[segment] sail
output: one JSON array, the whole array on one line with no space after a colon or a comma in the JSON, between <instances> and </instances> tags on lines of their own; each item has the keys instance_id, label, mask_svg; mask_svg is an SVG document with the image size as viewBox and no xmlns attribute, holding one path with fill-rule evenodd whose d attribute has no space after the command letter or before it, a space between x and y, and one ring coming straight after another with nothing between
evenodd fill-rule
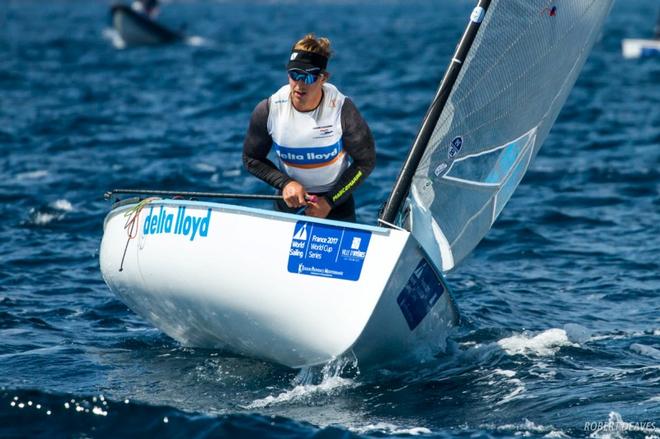
<instances>
[{"instance_id":1,"label":"sail","mask_svg":"<svg viewBox=\"0 0 660 439\"><path fill-rule=\"evenodd\" d=\"M429 255L443 271L450 270L468 255L487 233L522 179L557 117L601 29L612 4L612 0L493 0L490 4L444 106L441 111L412 180L408 197L410 229Z\"/></svg>"}]
</instances>

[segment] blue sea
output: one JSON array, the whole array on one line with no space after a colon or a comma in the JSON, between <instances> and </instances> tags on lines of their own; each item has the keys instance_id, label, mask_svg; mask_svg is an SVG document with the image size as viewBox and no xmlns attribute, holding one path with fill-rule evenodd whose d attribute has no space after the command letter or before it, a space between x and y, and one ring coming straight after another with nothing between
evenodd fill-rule
<instances>
[{"instance_id":1,"label":"blue sea","mask_svg":"<svg viewBox=\"0 0 660 439\"><path fill-rule=\"evenodd\" d=\"M0 437L259 437L282 438L423 437L660 438L660 59L623 60L621 38L650 37L658 11L658 0L618 0L565 106L535 162L489 234L464 263L447 276L462 314L462 323L450 340L448 351L427 362L398 370L361 371L337 363L325 369L299 372L252 359L181 346L128 309L103 283L98 261L103 220L110 208L102 193L117 186L174 190L267 193L271 190L241 167L241 145L253 106L287 81L283 68L292 42L311 30L333 40L332 82L353 99L373 129L378 151L377 168L357 193L359 220L373 225L475 4L466 0L217 1L175 0L162 6L161 21L192 36L187 42L163 47L115 49L109 24L109 2L81 0L5 0L0 3L0 415Z\"/></svg>"}]
</instances>

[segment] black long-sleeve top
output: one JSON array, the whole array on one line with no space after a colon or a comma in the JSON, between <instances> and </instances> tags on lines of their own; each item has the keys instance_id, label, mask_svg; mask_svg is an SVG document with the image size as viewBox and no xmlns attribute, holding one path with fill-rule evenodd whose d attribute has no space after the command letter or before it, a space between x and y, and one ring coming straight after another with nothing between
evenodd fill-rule
<instances>
[{"instance_id":1,"label":"black long-sleeve top","mask_svg":"<svg viewBox=\"0 0 660 439\"><path fill-rule=\"evenodd\" d=\"M349 167L342 173L329 192L325 195L331 207L342 204L362 181L369 175L375 166L376 157L374 140L371 131L354 104L349 98L345 98L341 111L342 139L344 148L352 161ZM267 158L273 143L272 139L268 132L267 125L269 110L269 99L264 99L256 107L252 114L243 149L243 162L248 171L265 182L280 190L293 179L280 170L274 163Z\"/></svg>"}]
</instances>

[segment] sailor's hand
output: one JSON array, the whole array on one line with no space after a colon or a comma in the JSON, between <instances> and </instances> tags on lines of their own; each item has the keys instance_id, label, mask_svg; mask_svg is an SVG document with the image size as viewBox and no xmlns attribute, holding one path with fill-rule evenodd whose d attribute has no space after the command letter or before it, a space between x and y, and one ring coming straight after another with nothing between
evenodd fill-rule
<instances>
[{"instance_id":1,"label":"sailor's hand","mask_svg":"<svg viewBox=\"0 0 660 439\"><path fill-rule=\"evenodd\" d=\"M332 208L326 198L321 196L322 197L314 197L317 198L313 201L308 199L308 206L304 213L308 216L322 218L326 218L329 214Z\"/></svg>"},{"instance_id":2,"label":"sailor's hand","mask_svg":"<svg viewBox=\"0 0 660 439\"><path fill-rule=\"evenodd\" d=\"M298 208L302 206L308 206L305 198L307 194L306 193L303 186L299 183L295 181L292 181L285 185L282 191L282 195L284 200L288 207L293 208Z\"/></svg>"}]
</instances>

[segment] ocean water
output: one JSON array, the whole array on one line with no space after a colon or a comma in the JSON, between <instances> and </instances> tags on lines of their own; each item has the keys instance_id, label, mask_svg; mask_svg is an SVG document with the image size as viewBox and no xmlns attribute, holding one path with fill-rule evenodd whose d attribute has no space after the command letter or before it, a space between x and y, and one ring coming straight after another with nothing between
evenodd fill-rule
<instances>
[{"instance_id":1,"label":"ocean water","mask_svg":"<svg viewBox=\"0 0 660 439\"><path fill-rule=\"evenodd\" d=\"M621 38L650 36L658 9L657 0L619 0L563 111L525 179L486 238L462 266L448 276L464 319L443 355L400 370L363 371L341 363L301 373L259 361L179 345L126 308L104 285L97 262L103 219L110 207L101 194L115 186L181 190L268 193L270 189L241 169L241 144L252 107L286 81L283 67L292 41L311 30L333 39L332 81L353 98L373 129L378 151L378 167L357 193L361 221L374 223L474 4L467 0L261 1L175 1L162 7L162 20L197 37L187 43L154 48L114 49L108 27L108 2L76 0L6 0L0 3L0 330L0 437L129 437L133 436L321 438L374 437L547 437L660 438L660 59L625 61L620 54Z\"/></svg>"}]
</instances>

